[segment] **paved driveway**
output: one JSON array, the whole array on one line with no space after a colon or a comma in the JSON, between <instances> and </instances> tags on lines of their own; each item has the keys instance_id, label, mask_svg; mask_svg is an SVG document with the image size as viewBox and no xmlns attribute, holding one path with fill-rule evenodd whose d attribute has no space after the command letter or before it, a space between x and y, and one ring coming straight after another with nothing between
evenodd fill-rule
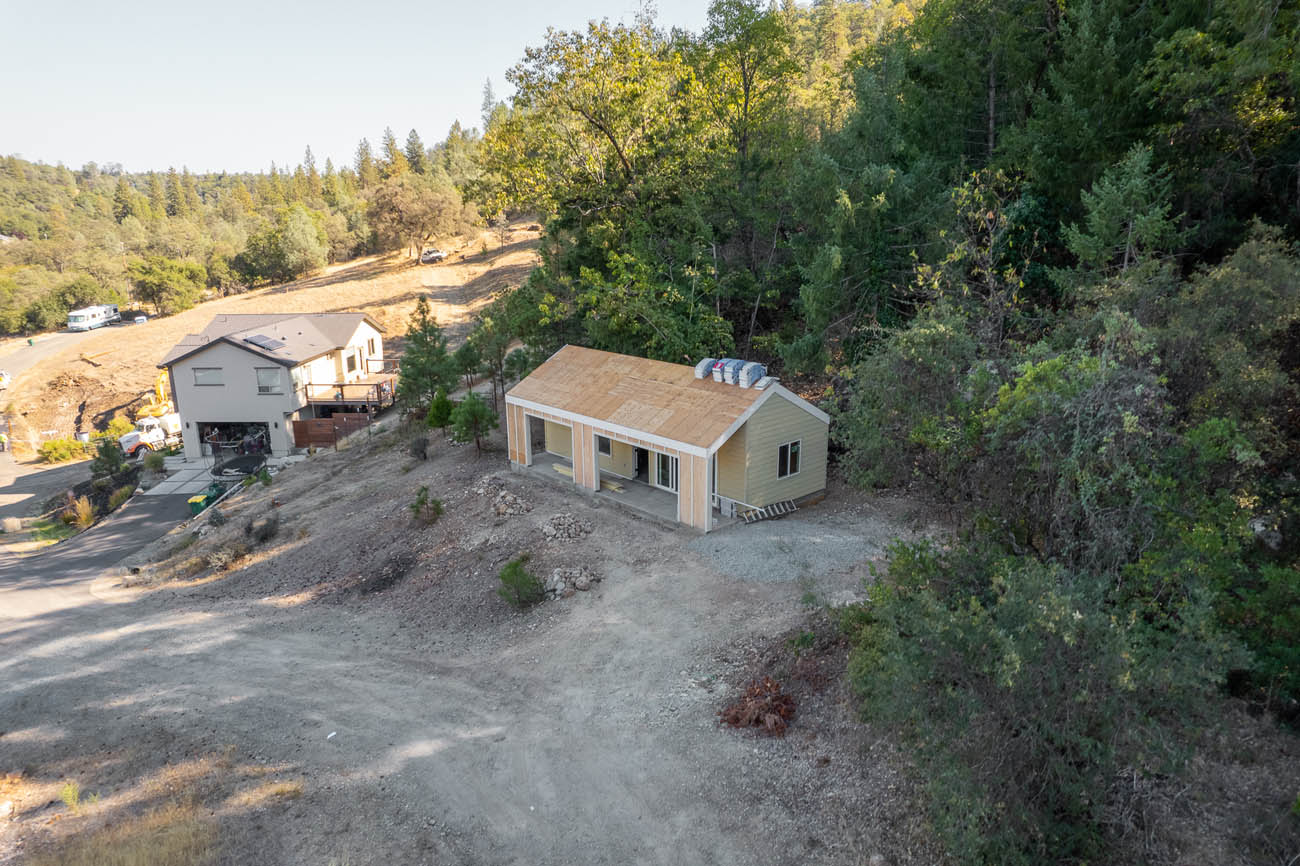
<instances>
[{"instance_id":1,"label":"paved driveway","mask_svg":"<svg viewBox=\"0 0 1300 866\"><path fill-rule=\"evenodd\" d=\"M109 519L83 533L57 545L47 552L22 558L0 553L0 618L18 619L85 602L90 594L90 578L166 532L189 515L186 495L134 497Z\"/></svg>"}]
</instances>

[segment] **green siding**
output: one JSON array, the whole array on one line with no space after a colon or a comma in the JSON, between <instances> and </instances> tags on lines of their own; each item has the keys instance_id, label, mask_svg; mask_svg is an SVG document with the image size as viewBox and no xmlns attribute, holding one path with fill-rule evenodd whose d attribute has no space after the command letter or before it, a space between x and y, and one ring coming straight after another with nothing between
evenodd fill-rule
<instances>
[{"instance_id":1,"label":"green siding","mask_svg":"<svg viewBox=\"0 0 1300 866\"><path fill-rule=\"evenodd\" d=\"M745 424L746 477L744 502L760 507L786 499L796 499L822 490L826 487L827 447L828 425L778 394L773 394ZM778 479L778 450L781 444L800 440L800 464L798 474Z\"/></svg>"}]
</instances>

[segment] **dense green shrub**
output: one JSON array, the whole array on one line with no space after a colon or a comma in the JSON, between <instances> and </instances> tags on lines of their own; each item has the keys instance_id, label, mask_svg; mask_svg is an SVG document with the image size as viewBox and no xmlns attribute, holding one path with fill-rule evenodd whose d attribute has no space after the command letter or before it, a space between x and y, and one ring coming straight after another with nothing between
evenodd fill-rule
<instances>
[{"instance_id":1,"label":"dense green shrub","mask_svg":"<svg viewBox=\"0 0 1300 866\"><path fill-rule=\"evenodd\" d=\"M126 465L126 459L115 438L104 437L98 439L93 443L95 448L95 456L91 464L91 474L113 476L122 471Z\"/></svg>"},{"instance_id":2,"label":"dense green shrub","mask_svg":"<svg viewBox=\"0 0 1300 866\"><path fill-rule=\"evenodd\" d=\"M913 745L927 780L934 822L959 862L987 863L1104 862L1107 858L1110 781L1121 768L1144 775L1167 772L1174 766L1174 734L1215 690L1234 655L1227 640L1201 640L1213 626L1207 594L1180 607L1180 622L1153 622L1126 614L1109 603L1110 581L1036 560L963 547L945 553L927 544L897 545L891 551L889 577L871 589L869 602L846 619L856 642L849 673L868 717L901 731Z\"/></svg>"},{"instance_id":3,"label":"dense green shrub","mask_svg":"<svg viewBox=\"0 0 1300 866\"><path fill-rule=\"evenodd\" d=\"M156 473L164 471L165 467L165 458L162 453L151 451L143 457L143 466L146 470Z\"/></svg>"},{"instance_id":4,"label":"dense green shrub","mask_svg":"<svg viewBox=\"0 0 1300 866\"><path fill-rule=\"evenodd\" d=\"M43 462L56 463L85 458L88 454L89 445L78 441L72 438L61 438L47 441L38 446L38 454Z\"/></svg>"},{"instance_id":5,"label":"dense green shrub","mask_svg":"<svg viewBox=\"0 0 1300 866\"><path fill-rule=\"evenodd\" d=\"M509 562L499 573L501 584L497 591L502 598L517 608L525 608L543 600L545 593L544 585L541 580L527 571L525 565L529 558L526 553Z\"/></svg>"},{"instance_id":6,"label":"dense green shrub","mask_svg":"<svg viewBox=\"0 0 1300 866\"><path fill-rule=\"evenodd\" d=\"M445 429L451 422L452 414L456 404L450 400L444 388L439 388L435 394L429 408L426 418L426 423L430 428Z\"/></svg>"}]
</instances>

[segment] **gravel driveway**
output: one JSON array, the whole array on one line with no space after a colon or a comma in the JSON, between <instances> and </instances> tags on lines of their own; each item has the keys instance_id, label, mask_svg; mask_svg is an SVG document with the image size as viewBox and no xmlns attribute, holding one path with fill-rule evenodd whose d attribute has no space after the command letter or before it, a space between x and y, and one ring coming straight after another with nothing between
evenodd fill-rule
<instances>
[{"instance_id":1,"label":"gravel driveway","mask_svg":"<svg viewBox=\"0 0 1300 866\"><path fill-rule=\"evenodd\" d=\"M313 864L851 864L883 851L891 863L926 862L913 844L916 812L903 797L898 758L831 692L820 711L810 705L782 741L719 728L716 713L740 685L763 647L803 620L798 583L766 580L758 558L727 562L760 536L751 531L698 538L654 526L610 508L591 508L556 486L506 475L507 487L535 506L530 515L493 519L488 498L460 492L491 464L460 448L411 471L389 452L364 465L333 453L247 494L249 514L276 497L286 521L277 546L252 556L242 568L108 605L93 600L52 613L0 620L0 774L22 771L26 786L13 821L0 823L0 864L15 864L59 834L82 834L184 795L221 827L218 863ZM883 542L884 520L856 539L830 503L762 534L768 555L811 572L852 566ZM499 561L529 545L538 569L559 563L595 565L605 577L596 589L515 614L494 595ZM354 578L399 547L420 557L412 574L394 588L366 595ZM449 512L435 527L407 527L408 488L437 479ZM596 531L579 542L542 544L539 526L561 510L595 523ZM94 808L70 816L57 797L68 778L101 797ZM260 796L268 781L296 786L301 795ZM372 550L376 525L389 534Z\"/></svg>"}]
</instances>

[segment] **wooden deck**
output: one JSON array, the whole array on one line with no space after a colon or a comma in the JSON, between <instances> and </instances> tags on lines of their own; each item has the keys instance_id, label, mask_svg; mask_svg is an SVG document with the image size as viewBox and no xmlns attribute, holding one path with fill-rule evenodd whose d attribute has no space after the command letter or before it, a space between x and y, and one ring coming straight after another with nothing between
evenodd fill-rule
<instances>
[{"instance_id":1,"label":"wooden deck","mask_svg":"<svg viewBox=\"0 0 1300 866\"><path fill-rule=\"evenodd\" d=\"M354 382L348 383L310 383L304 386L307 405L335 405L366 406L377 412L394 404L397 381L397 375L373 374Z\"/></svg>"}]
</instances>

